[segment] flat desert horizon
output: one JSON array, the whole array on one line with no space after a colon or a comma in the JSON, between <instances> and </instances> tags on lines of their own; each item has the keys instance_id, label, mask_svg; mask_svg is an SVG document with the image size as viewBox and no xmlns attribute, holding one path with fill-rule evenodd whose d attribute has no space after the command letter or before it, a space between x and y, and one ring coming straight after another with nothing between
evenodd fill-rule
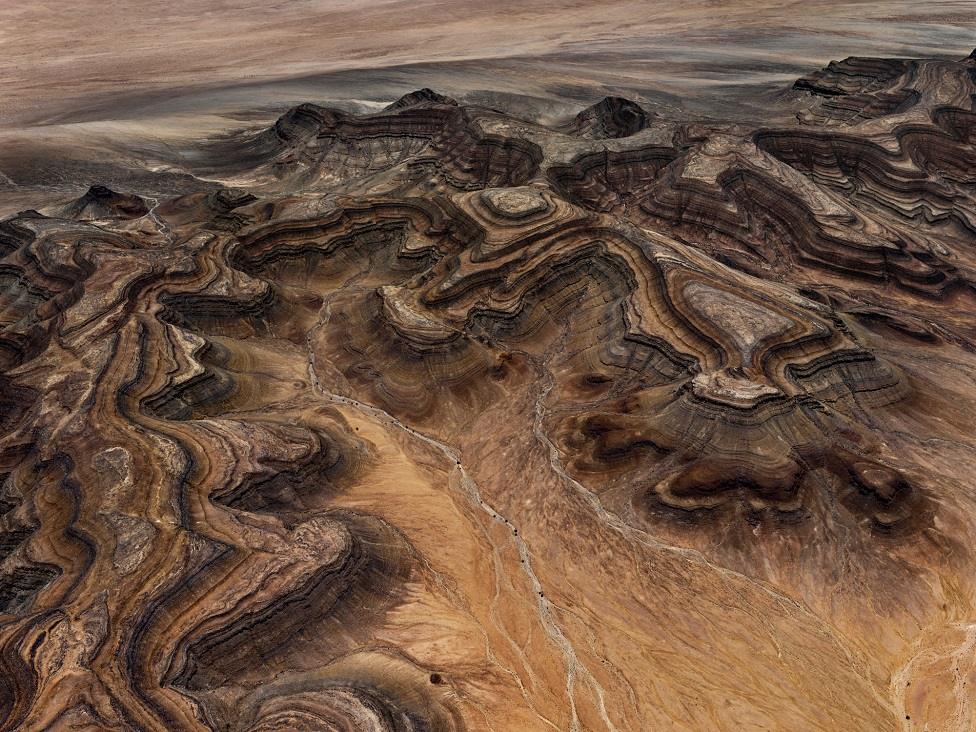
<instances>
[{"instance_id":1,"label":"flat desert horizon","mask_svg":"<svg viewBox=\"0 0 976 732\"><path fill-rule=\"evenodd\" d=\"M192 98L187 107L207 110L205 95L227 96L245 107L282 103L282 96L297 88L335 101L389 103L386 95L422 86L426 75L442 81L446 94L505 93L581 103L624 90L675 104L744 87L776 88L831 60L852 56L916 57L966 55L976 32L971 3L964 0L925 2L836 2L823 0L755 2L609 0L605 2L502 2L373 0L314 0L270 3L254 0L208 3L123 0L112 4L56 1L41 3L6 3L0 10L4 53L0 61L0 91L4 100L0 121L4 126L121 118L180 110L184 95ZM355 94L356 77L366 80L361 98Z\"/></svg>"}]
</instances>

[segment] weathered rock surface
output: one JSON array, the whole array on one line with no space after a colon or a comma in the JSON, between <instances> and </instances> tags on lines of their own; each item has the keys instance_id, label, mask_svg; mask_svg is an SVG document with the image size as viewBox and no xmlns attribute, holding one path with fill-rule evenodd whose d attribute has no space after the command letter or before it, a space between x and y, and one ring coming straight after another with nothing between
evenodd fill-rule
<instances>
[{"instance_id":1,"label":"weathered rock surface","mask_svg":"<svg viewBox=\"0 0 976 732\"><path fill-rule=\"evenodd\" d=\"M81 198L0 221L0 729L414 730L971 730L974 713L976 401L976 58L952 61L848 59L798 81L782 102L797 111L792 125L672 121L612 97L551 128L460 103L424 88L369 116L303 103L266 128L207 142L194 152L194 172L226 187L172 198L93 187Z\"/></svg>"}]
</instances>

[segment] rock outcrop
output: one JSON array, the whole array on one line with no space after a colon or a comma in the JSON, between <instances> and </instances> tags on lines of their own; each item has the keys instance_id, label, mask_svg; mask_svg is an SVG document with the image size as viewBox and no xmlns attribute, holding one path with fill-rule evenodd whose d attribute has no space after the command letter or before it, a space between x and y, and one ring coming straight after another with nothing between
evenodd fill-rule
<instances>
[{"instance_id":1,"label":"rock outcrop","mask_svg":"<svg viewBox=\"0 0 976 732\"><path fill-rule=\"evenodd\" d=\"M143 199L135 195L119 193L101 185L92 185L84 195L64 206L58 213L65 218L87 221L103 219L129 219L140 218L148 213L149 208Z\"/></svg>"},{"instance_id":2,"label":"rock outcrop","mask_svg":"<svg viewBox=\"0 0 976 732\"><path fill-rule=\"evenodd\" d=\"M27 211L0 222L0 730L57 728L142 729L592 730L777 728L891 730L970 719L958 660L972 650L976 497L972 487L976 360L976 60L849 59L796 82L786 101L798 111L796 125L666 121L627 100L607 98L563 126L545 127L420 89L375 114L358 116L308 103L292 109L267 128L206 143L192 161L226 188L156 202L99 188L48 216Z\"/></svg>"},{"instance_id":3,"label":"rock outcrop","mask_svg":"<svg viewBox=\"0 0 976 732\"><path fill-rule=\"evenodd\" d=\"M635 102L617 97L607 97L599 102L585 109L577 115L569 129L572 134L593 139L624 138L635 134L646 128L652 119L650 114Z\"/></svg>"}]
</instances>

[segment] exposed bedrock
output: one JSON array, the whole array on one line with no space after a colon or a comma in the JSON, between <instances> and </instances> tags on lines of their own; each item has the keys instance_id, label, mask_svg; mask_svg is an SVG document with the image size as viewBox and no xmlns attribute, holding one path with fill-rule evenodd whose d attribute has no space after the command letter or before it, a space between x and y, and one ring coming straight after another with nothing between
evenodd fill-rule
<instances>
[{"instance_id":1,"label":"exposed bedrock","mask_svg":"<svg viewBox=\"0 0 976 732\"><path fill-rule=\"evenodd\" d=\"M178 198L99 189L0 221L0 729L223 730L411 730L850 729L892 732L908 725L963 732L971 704L963 682L973 647L974 413L975 61L853 59L803 78L777 102L797 114L796 124L665 120L624 99L606 98L563 125L547 126L420 89L369 115L302 103L263 128L234 132L185 151L181 164L209 182Z\"/></svg>"},{"instance_id":2,"label":"exposed bedrock","mask_svg":"<svg viewBox=\"0 0 976 732\"><path fill-rule=\"evenodd\" d=\"M237 210L258 200L255 196L243 190L222 188L208 193L193 193L161 203L155 210L158 215L174 226L191 228L198 227L207 229L234 232L252 222L248 215Z\"/></svg>"},{"instance_id":3,"label":"exposed bedrock","mask_svg":"<svg viewBox=\"0 0 976 732\"><path fill-rule=\"evenodd\" d=\"M809 93L819 98L819 105L813 110L806 112L803 119L824 124L850 124L863 119L877 118L905 111L916 105L921 97L920 92L900 82L912 77L917 73L917 65L913 61L876 58L851 57L840 62L832 62L824 69L797 80L793 86L793 90Z\"/></svg>"},{"instance_id":4,"label":"exposed bedrock","mask_svg":"<svg viewBox=\"0 0 976 732\"><path fill-rule=\"evenodd\" d=\"M740 269L755 274L770 272L787 279L795 268L896 286L920 298L946 299L962 293L972 297L973 270L964 255L973 242L972 196L917 169L872 145L798 134L791 139L784 133L762 132L757 137L758 147L740 146L737 155L727 156L709 142L674 163L635 207L634 219L674 228L676 234Z\"/></svg>"},{"instance_id":5,"label":"exposed bedrock","mask_svg":"<svg viewBox=\"0 0 976 732\"><path fill-rule=\"evenodd\" d=\"M635 134L646 128L652 115L633 101L618 97L607 97L577 114L569 128L570 133L592 139L625 138Z\"/></svg>"},{"instance_id":6,"label":"exposed bedrock","mask_svg":"<svg viewBox=\"0 0 976 732\"><path fill-rule=\"evenodd\" d=\"M592 209L607 212L618 206L640 198L656 181L664 168L677 157L677 151L671 148L654 146L641 149L613 152L609 150L584 155L574 160L570 166L554 166L549 169L550 179L559 192L571 201Z\"/></svg>"},{"instance_id":7,"label":"exposed bedrock","mask_svg":"<svg viewBox=\"0 0 976 732\"><path fill-rule=\"evenodd\" d=\"M222 140L212 146L210 172L233 175L232 180L245 185L264 184L278 189L335 189L344 185L364 184L381 173L403 184L416 184L431 174L453 187L465 189L524 184L536 174L543 155L536 145L523 139L505 137L484 131L473 112L427 89L406 96L379 114L359 116L306 103L287 111L272 127L255 134Z\"/></svg>"},{"instance_id":8,"label":"exposed bedrock","mask_svg":"<svg viewBox=\"0 0 976 732\"><path fill-rule=\"evenodd\" d=\"M140 218L148 213L149 209L144 200L137 195L118 193L102 185L92 185L84 195L64 207L60 213L65 218L69 218L88 221L92 220L116 218L127 219Z\"/></svg>"}]
</instances>

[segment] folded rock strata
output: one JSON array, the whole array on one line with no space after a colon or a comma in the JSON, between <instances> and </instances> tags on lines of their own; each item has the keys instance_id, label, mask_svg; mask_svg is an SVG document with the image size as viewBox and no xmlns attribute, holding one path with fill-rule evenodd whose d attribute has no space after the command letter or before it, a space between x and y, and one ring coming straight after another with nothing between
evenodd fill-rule
<instances>
[{"instance_id":1,"label":"folded rock strata","mask_svg":"<svg viewBox=\"0 0 976 732\"><path fill-rule=\"evenodd\" d=\"M969 729L972 698L959 663L973 648L973 444L976 232L976 61L851 59L799 80L783 102L798 111L796 125L667 121L626 100L607 98L561 126L547 127L420 90L368 116L303 103L265 129L227 135L195 150L198 171L226 187L160 201L95 186L75 201L9 217L0 227L0 729L468 730L805 729Z\"/></svg>"}]
</instances>

